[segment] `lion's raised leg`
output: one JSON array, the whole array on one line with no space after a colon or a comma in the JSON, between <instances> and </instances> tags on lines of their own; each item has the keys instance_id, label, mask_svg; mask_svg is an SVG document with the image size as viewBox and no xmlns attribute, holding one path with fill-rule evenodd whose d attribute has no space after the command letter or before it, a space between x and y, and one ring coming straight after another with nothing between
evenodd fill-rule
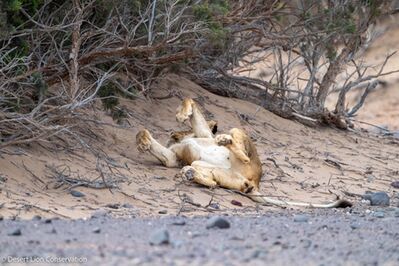
<instances>
[{"instance_id":1,"label":"lion's raised leg","mask_svg":"<svg viewBox=\"0 0 399 266\"><path fill-rule=\"evenodd\" d=\"M189 166L184 167L181 172L182 176L187 180L195 182L212 188L218 185L222 187L247 193L251 191L255 187L247 179L239 174L232 171L231 169L221 168L218 167L203 161L195 161Z\"/></svg>"},{"instance_id":2,"label":"lion's raised leg","mask_svg":"<svg viewBox=\"0 0 399 266\"><path fill-rule=\"evenodd\" d=\"M163 146L152 137L148 130L145 129L138 132L136 136L136 140L137 148L140 152L144 152L148 151L160 161L164 166L171 167L178 167L179 163L175 152Z\"/></svg>"},{"instance_id":3,"label":"lion's raised leg","mask_svg":"<svg viewBox=\"0 0 399 266\"><path fill-rule=\"evenodd\" d=\"M176 119L178 122L183 123L187 120L190 120L194 135L198 138L213 138L212 130L210 128L207 121L205 119L200 110L196 104L192 99L184 99L181 105L177 108Z\"/></svg>"},{"instance_id":4,"label":"lion's raised leg","mask_svg":"<svg viewBox=\"0 0 399 266\"><path fill-rule=\"evenodd\" d=\"M246 164L250 162L250 160L242 146L233 136L226 134L220 134L215 137L215 140L217 144L221 146L225 146L227 148L242 162Z\"/></svg>"}]
</instances>

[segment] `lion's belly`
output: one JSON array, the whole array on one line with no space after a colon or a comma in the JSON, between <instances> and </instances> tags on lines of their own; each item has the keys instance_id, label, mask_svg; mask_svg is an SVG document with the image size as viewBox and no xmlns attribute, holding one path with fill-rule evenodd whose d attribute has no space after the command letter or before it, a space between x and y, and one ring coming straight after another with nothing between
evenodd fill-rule
<instances>
[{"instance_id":1,"label":"lion's belly","mask_svg":"<svg viewBox=\"0 0 399 266\"><path fill-rule=\"evenodd\" d=\"M231 168L231 164L229 158L230 151L224 146L219 146L211 139L192 138L190 139L186 139L181 142L191 146L196 152L200 156L200 160L208 163L215 166L223 168Z\"/></svg>"}]
</instances>

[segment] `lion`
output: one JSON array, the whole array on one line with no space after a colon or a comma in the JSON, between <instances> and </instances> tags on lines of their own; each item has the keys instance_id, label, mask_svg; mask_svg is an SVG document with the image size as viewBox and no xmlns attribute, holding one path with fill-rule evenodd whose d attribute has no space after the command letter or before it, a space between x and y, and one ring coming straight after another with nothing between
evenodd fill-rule
<instances>
[{"instance_id":1,"label":"lion","mask_svg":"<svg viewBox=\"0 0 399 266\"><path fill-rule=\"evenodd\" d=\"M262 175L262 165L255 146L251 139L244 130L237 128L231 129L228 134L221 134L215 135L217 131L217 122L213 121L207 122L196 103L191 99L184 99L181 105L177 108L176 119L179 123L184 123L188 120L193 128L189 131L184 131L172 133L172 140L167 148L155 140L148 130L144 129L138 132L136 136L136 141L138 152L148 152L160 161L166 167L182 167L179 175L185 180L192 181L210 188L214 188L218 186L240 192L254 201L259 203L276 205L281 207L294 206L320 208L324 208L347 207L353 205L345 200L340 200L327 204L317 204L302 202L294 202L275 199L264 196L260 193L260 183Z\"/></svg>"}]
</instances>

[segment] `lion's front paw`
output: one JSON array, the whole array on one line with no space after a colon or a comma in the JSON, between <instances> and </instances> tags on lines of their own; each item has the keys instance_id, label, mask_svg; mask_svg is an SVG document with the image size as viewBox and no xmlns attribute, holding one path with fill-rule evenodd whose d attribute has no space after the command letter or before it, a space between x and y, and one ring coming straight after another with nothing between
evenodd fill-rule
<instances>
[{"instance_id":1,"label":"lion's front paw","mask_svg":"<svg viewBox=\"0 0 399 266\"><path fill-rule=\"evenodd\" d=\"M144 152L150 150L151 144L151 136L148 130L144 129L144 130L139 131L136 136L136 140L137 148L140 152Z\"/></svg>"},{"instance_id":2,"label":"lion's front paw","mask_svg":"<svg viewBox=\"0 0 399 266\"><path fill-rule=\"evenodd\" d=\"M217 135L215 138L215 141L218 145L223 146L224 146L232 144L233 140L231 136L230 135L222 134L221 135Z\"/></svg>"}]
</instances>

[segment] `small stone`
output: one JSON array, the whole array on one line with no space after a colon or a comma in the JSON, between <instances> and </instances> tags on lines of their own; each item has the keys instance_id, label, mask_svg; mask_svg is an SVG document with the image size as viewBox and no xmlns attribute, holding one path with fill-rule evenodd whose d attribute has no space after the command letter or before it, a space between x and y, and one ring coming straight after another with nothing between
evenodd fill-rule
<instances>
[{"instance_id":1,"label":"small stone","mask_svg":"<svg viewBox=\"0 0 399 266\"><path fill-rule=\"evenodd\" d=\"M121 206L124 208L134 208L133 205L129 204L130 203L126 203Z\"/></svg>"},{"instance_id":2,"label":"small stone","mask_svg":"<svg viewBox=\"0 0 399 266\"><path fill-rule=\"evenodd\" d=\"M370 205L373 206L389 206L390 202L390 200L389 195L385 192L376 192L374 193L365 193L367 194L363 195L363 198L370 201Z\"/></svg>"},{"instance_id":3,"label":"small stone","mask_svg":"<svg viewBox=\"0 0 399 266\"><path fill-rule=\"evenodd\" d=\"M395 181L391 183L391 186L395 188L398 188L399 190L399 181Z\"/></svg>"},{"instance_id":4,"label":"small stone","mask_svg":"<svg viewBox=\"0 0 399 266\"><path fill-rule=\"evenodd\" d=\"M220 209L220 207L218 203L212 203L208 206L211 208L218 210Z\"/></svg>"},{"instance_id":5,"label":"small stone","mask_svg":"<svg viewBox=\"0 0 399 266\"><path fill-rule=\"evenodd\" d=\"M104 206L112 209L119 209L120 208L120 204L115 203L113 204L107 204Z\"/></svg>"},{"instance_id":6,"label":"small stone","mask_svg":"<svg viewBox=\"0 0 399 266\"><path fill-rule=\"evenodd\" d=\"M182 219L178 220L177 220L173 222L172 221L172 225L183 226L186 224L186 221Z\"/></svg>"},{"instance_id":7,"label":"small stone","mask_svg":"<svg viewBox=\"0 0 399 266\"><path fill-rule=\"evenodd\" d=\"M0 221L3 221L4 219L4 217L0 215Z\"/></svg>"},{"instance_id":8,"label":"small stone","mask_svg":"<svg viewBox=\"0 0 399 266\"><path fill-rule=\"evenodd\" d=\"M36 215L32 217L32 220L36 220L37 221L42 219L42 217L38 215Z\"/></svg>"},{"instance_id":9,"label":"small stone","mask_svg":"<svg viewBox=\"0 0 399 266\"><path fill-rule=\"evenodd\" d=\"M358 229L361 227L359 223L355 222L354 222L350 224L350 226L353 230Z\"/></svg>"},{"instance_id":10,"label":"small stone","mask_svg":"<svg viewBox=\"0 0 399 266\"><path fill-rule=\"evenodd\" d=\"M81 192L76 190L71 190L70 193L72 196L77 197L83 197L86 195Z\"/></svg>"},{"instance_id":11,"label":"small stone","mask_svg":"<svg viewBox=\"0 0 399 266\"><path fill-rule=\"evenodd\" d=\"M175 248L179 248L183 246L184 242L185 241L180 240L176 240L172 242L172 246Z\"/></svg>"},{"instance_id":12,"label":"small stone","mask_svg":"<svg viewBox=\"0 0 399 266\"><path fill-rule=\"evenodd\" d=\"M98 234L101 232L101 228L97 228L99 227L95 228L94 228L92 232Z\"/></svg>"},{"instance_id":13,"label":"small stone","mask_svg":"<svg viewBox=\"0 0 399 266\"><path fill-rule=\"evenodd\" d=\"M160 214L167 214L167 210L161 210L157 212Z\"/></svg>"},{"instance_id":14,"label":"small stone","mask_svg":"<svg viewBox=\"0 0 399 266\"><path fill-rule=\"evenodd\" d=\"M166 245L170 243L170 238L169 233L166 229L162 229L157 231L156 231L150 236L150 240L149 241L151 245Z\"/></svg>"},{"instance_id":15,"label":"small stone","mask_svg":"<svg viewBox=\"0 0 399 266\"><path fill-rule=\"evenodd\" d=\"M297 214L299 215L295 215L294 218L294 222L308 222L309 220L309 216L305 214Z\"/></svg>"},{"instance_id":16,"label":"small stone","mask_svg":"<svg viewBox=\"0 0 399 266\"><path fill-rule=\"evenodd\" d=\"M22 234L22 233L20 229L17 229L15 230L9 234L7 235L12 236L21 236Z\"/></svg>"},{"instance_id":17,"label":"small stone","mask_svg":"<svg viewBox=\"0 0 399 266\"><path fill-rule=\"evenodd\" d=\"M225 219L221 217L216 216L209 218L206 224L206 228L208 229L213 228L226 229L230 228L230 223Z\"/></svg>"},{"instance_id":18,"label":"small stone","mask_svg":"<svg viewBox=\"0 0 399 266\"><path fill-rule=\"evenodd\" d=\"M242 208L243 204L239 201L235 200L233 200L232 199L231 204L237 206L241 206Z\"/></svg>"},{"instance_id":19,"label":"small stone","mask_svg":"<svg viewBox=\"0 0 399 266\"><path fill-rule=\"evenodd\" d=\"M373 213L373 216L379 218L384 218L385 217L385 213L382 211L377 211Z\"/></svg>"},{"instance_id":20,"label":"small stone","mask_svg":"<svg viewBox=\"0 0 399 266\"><path fill-rule=\"evenodd\" d=\"M48 219L50 218L44 220L45 225L46 224L48 224L52 223L52 219Z\"/></svg>"}]
</instances>

